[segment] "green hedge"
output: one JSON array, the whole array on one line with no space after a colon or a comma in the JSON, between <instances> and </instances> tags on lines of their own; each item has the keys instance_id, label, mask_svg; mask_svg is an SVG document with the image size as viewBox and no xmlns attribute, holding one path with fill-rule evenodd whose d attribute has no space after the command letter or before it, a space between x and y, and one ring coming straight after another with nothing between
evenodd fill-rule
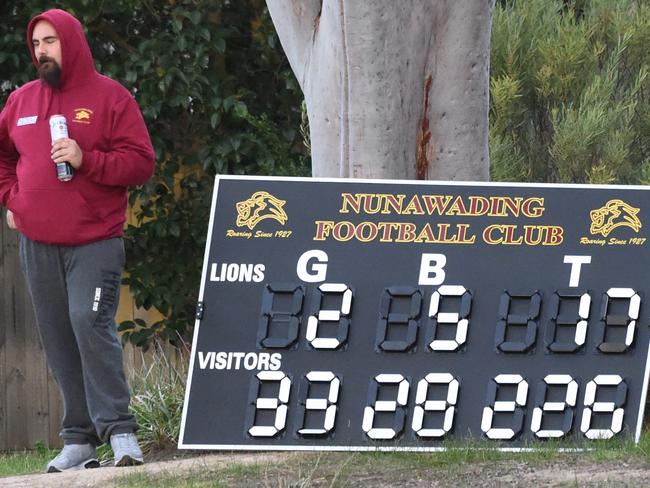
<instances>
[{"instance_id":1,"label":"green hedge","mask_svg":"<svg viewBox=\"0 0 650 488\"><path fill-rule=\"evenodd\" d=\"M492 35L490 139L492 179L518 181L639 184L650 181L650 79L647 74L650 67L650 2L646 0L513 0L501 2L495 12Z\"/></svg>"}]
</instances>

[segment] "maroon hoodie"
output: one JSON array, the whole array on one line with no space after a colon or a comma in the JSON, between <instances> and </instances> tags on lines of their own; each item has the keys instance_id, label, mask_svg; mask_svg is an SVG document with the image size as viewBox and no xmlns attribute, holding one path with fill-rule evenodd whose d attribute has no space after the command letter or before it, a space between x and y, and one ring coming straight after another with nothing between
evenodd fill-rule
<instances>
[{"instance_id":1,"label":"maroon hoodie","mask_svg":"<svg viewBox=\"0 0 650 488\"><path fill-rule=\"evenodd\" d=\"M53 88L40 80L29 82L12 93L0 115L0 203L13 211L18 230L33 240L58 245L79 245L122 235L126 215L128 186L144 184L152 175L154 168L154 154L149 136L138 106L130 92L115 81L97 72L81 25L78 20L64 11L54 8L31 19L27 32L27 42L34 64L38 65L32 45L32 32L37 21L47 20L54 26L60 39L62 58L62 75L60 88ZM50 153L51 145L49 117L59 113L66 117L70 138L76 141L83 153L82 164L70 182L59 182Z\"/></svg>"}]
</instances>

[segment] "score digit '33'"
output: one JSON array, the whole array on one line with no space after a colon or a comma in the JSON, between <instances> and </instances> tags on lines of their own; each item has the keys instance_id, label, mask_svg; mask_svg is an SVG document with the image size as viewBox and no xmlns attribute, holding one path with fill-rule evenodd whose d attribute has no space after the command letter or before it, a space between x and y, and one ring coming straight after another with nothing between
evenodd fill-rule
<instances>
[{"instance_id":1,"label":"score digit '33'","mask_svg":"<svg viewBox=\"0 0 650 488\"><path fill-rule=\"evenodd\" d=\"M650 213L650 192L640 187L560 185L473 184L229 177L221 176L215 186L179 447L213 449L438 450L447 439L485 438L502 447L517 447L552 438L581 443L619 435L639 439L647 389L649 340L645 271L650 263L644 218Z\"/></svg>"}]
</instances>

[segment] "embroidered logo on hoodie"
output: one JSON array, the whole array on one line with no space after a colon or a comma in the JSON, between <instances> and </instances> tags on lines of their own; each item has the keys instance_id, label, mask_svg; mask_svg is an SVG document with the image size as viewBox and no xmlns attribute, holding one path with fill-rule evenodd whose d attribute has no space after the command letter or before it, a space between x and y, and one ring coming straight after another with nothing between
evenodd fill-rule
<instances>
[{"instance_id":1,"label":"embroidered logo on hoodie","mask_svg":"<svg viewBox=\"0 0 650 488\"><path fill-rule=\"evenodd\" d=\"M75 115L73 122L83 123L90 124L93 111L89 109L85 108L78 108L74 109Z\"/></svg>"}]
</instances>

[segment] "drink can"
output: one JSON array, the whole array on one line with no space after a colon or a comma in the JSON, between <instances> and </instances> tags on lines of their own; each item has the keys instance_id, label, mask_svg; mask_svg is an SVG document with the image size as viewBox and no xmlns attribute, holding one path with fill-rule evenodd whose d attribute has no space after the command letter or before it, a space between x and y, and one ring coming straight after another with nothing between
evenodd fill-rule
<instances>
[{"instance_id":1,"label":"drink can","mask_svg":"<svg viewBox=\"0 0 650 488\"><path fill-rule=\"evenodd\" d=\"M49 120L51 139L52 144L59 139L68 138L68 131L66 118L62 115L58 114L56 115L52 115Z\"/></svg>"},{"instance_id":2,"label":"drink can","mask_svg":"<svg viewBox=\"0 0 650 488\"><path fill-rule=\"evenodd\" d=\"M66 119L63 115L57 114L51 116L49 120L51 139L52 143L60 139L69 138ZM73 167L67 162L56 163L56 168L57 178L61 181L70 181L74 175Z\"/></svg>"}]
</instances>

